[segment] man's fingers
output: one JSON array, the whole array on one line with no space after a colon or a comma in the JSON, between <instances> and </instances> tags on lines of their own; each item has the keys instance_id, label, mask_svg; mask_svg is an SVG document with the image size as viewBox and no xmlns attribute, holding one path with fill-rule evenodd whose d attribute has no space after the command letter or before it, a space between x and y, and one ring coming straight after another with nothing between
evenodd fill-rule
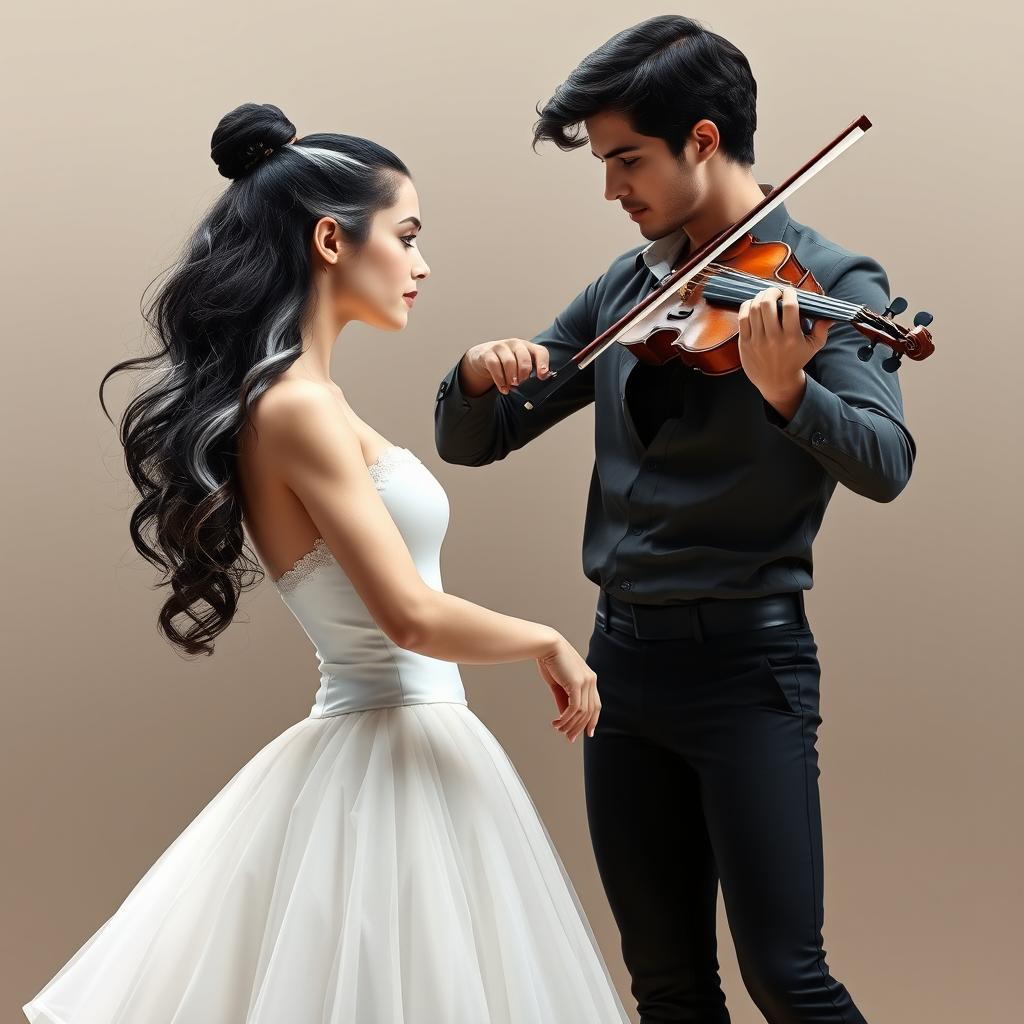
<instances>
[{"instance_id":1,"label":"man's fingers","mask_svg":"<svg viewBox=\"0 0 1024 1024\"><path fill-rule=\"evenodd\" d=\"M508 385L505 374L505 364L502 358L500 346L494 346L485 353L481 360L486 370L491 376L496 386L503 391L507 391Z\"/></svg>"},{"instance_id":2,"label":"man's fingers","mask_svg":"<svg viewBox=\"0 0 1024 1024\"><path fill-rule=\"evenodd\" d=\"M546 348L538 343L528 342L527 346L532 356L533 362L536 367L537 376L541 379L549 373L549 356Z\"/></svg>"},{"instance_id":3,"label":"man's fingers","mask_svg":"<svg viewBox=\"0 0 1024 1024\"><path fill-rule=\"evenodd\" d=\"M781 289L773 287L762 291L754 298L754 307L756 312L760 317L760 323L763 331L766 335L773 336L778 333L779 317L777 302L782 295Z\"/></svg>"},{"instance_id":4,"label":"man's fingers","mask_svg":"<svg viewBox=\"0 0 1024 1024\"><path fill-rule=\"evenodd\" d=\"M745 343L749 340L751 333L750 314L751 300L746 300L741 303L738 313L739 338L741 343Z\"/></svg>"},{"instance_id":5,"label":"man's fingers","mask_svg":"<svg viewBox=\"0 0 1024 1024\"><path fill-rule=\"evenodd\" d=\"M803 333L801 329L798 297L795 290L791 287L787 287L782 290L782 300L783 304L781 321L783 330L792 333L798 332Z\"/></svg>"},{"instance_id":6,"label":"man's fingers","mask_svg":"<svg viewBox=\"0 0 1024 1024\"><path fill-rule=\"evenodd\" d=\"M516 338L509 338L490 343L482 348L477 357L478 363L491 377L495 385L502 393L507 394L514 387L519 387L535 370L539 380L549 375L549 360L547 350L543 345Z\"/></svg>"},{"instance_id":7,"label":"man's fingers","mask_svg":"<svg viewBox=\"0 0 1024 1024\"><path fill-rule=\"evenodd\" d=\"M828 333L835 321L819 319L815 321L811 334L819 348L823 346L826 342Z\"/></svg>"},{"instance_id":8,"label":"man's fingers","mask_svg":"<svg viewBox=\"0 0 1024 1024\"><path fill-rule=\"evenodd\" d=\"M533 368L532 355L527 343L519 340L517 340L514 347L517 363L516 374L512 381L513 385L517 386L529 378Z\"/></svg>"},{"instance_id":9,"label":"man's fingers","mask_svg":"<svg viewBox=\"0 0 1024 1024\"><path fill-rule=\"evenodd\" d=\"M497 376L492 372L496 384L503 393L508 393L512 385L513 379L518 376L518 362L515 352L509 344L503 342L492 349L493 354L499 362L500 372Z\"/></svg>"},{"instance_id":10,"label":"man's fingers","mask_svg":"<svg viewBox=\"0 0 1024 1024\"><path fill-rule=\"evenodd\" d=\"M739 317L740 331L740 341L745 344L755 346L763 339L764 334L763 319L756 299L748 300L741 304Z\"/></svg>"},{"instance_id":11,"label":"man's fingers","mask_svg":"<svg viewBox=\"0 0 1024 1024\"><path fill-rule=\"evenodd\" d=\"M546 349L542 345L519 339L511 339L511 347L516 357L516 369L510 380L512 386L519 386L535 372L539 380L546 374L548 367L548 358Z\"/></svg>"}]
</instances>

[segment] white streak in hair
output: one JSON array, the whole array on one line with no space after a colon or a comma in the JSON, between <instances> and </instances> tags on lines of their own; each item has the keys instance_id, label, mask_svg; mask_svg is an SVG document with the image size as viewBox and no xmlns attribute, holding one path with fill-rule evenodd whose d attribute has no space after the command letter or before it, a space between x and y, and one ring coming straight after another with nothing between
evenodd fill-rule
<instances>
[{"instance_id":1,"label":"white streak in hair","mask_svg":"<svg viewBox=\"0 0 1024 1024\"><path fill-rule=\"evenodd\" d=\"M287 148L319 165L326 165L342 163L356 170L370 170L369 166L352 156L334 150L319 147L301 146L296 145Z\"/></svg>"}]
</instances>

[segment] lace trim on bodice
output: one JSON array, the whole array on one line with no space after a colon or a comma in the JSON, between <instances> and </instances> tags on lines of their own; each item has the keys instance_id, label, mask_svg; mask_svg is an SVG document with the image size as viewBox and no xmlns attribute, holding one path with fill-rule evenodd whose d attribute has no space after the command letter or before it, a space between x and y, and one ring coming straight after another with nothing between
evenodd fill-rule
<instances>
[{"instance_id":1,"label":"lace trim on bodice","mask_svg":"<svg viewBox=\"0 0 1024 1024\"><path fill-rule=\"evenodd\" d=\"M408 448L393 445L384 449L376 459L368 467L368 472L378 487L383 487L387 482L394 467L399 464L420 461Z\"/></svg>"},{"instance_id":2,"label":"lace trim on bodice","mask_svg":"<svg viewBox=\"0 0 1024 1024\"><path fill-rule=\"evenodd\" d=\"M316 537L313 548L297 560L292 568L288 570L274 582L280 592L290 592L301 581L307 577L317 568L333 560L333 556L325 540L321 537Z\"/></svg>"},{"instance_id":3,"label":"lace trim on bodice","mask_svg":"<svg viewBox=\"0 0 1024 1024\"><path fill-rule=\"evenodd\" d=\"M296 560L292 568L283 573L277 580L273 581L279 592L284 593L290 592L320 567L335 560L323 536L314 540L313 548ZM367 468L372 480L378 489L384 488L394 467L402 463L417 462L421 461L408 449L395 444L384 449L378 457Z\"/></svg>"}]
</instances>

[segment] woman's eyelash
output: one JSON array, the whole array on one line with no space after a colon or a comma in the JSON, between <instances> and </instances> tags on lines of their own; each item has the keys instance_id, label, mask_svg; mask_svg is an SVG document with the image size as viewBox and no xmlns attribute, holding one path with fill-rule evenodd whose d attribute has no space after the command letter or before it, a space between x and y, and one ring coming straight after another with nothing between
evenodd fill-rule
<instances>
[{"instance_id":1,"label":"woman's eyelash","mask_svg":"<svg viewBox=\"0 0 1024 1024\"><path fill-rule=\"evenodd\" d=\"M640 159L638 158L634 158L630 160L623 159L622 161L625 166L630 166L635 163Z\"/></svg>"},{"instance_id":2,"label":"woman's eyelash","mask_svg":"<svg viewBox=\"0 0 1024 1024\"><path fill-rule=\"evenodd\" d=\"M415 235L410 235L406 236L400 236L401 240L406 247L413 247L412 241L407 241L407 239L415 240L417 236Z\"/></svg>"}]
</instances>

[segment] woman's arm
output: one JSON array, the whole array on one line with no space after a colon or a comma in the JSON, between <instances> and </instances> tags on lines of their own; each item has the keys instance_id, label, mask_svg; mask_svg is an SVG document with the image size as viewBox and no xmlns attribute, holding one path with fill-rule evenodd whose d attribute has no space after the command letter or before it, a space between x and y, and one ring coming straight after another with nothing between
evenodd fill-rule
<instances>
[{"instance_id":1,"label":"woman's arm","mask_svg":"<svg viewBox=\"0 0 1024 1024\"><path fill-rule=\"evenodd\" d=\"M560 636L552 627L503 615L431 588L421 577L404 540L368 473L358 438L335 401L317 385L282 381L262 401L259 443L269 445L274 466L302 504L378 625L396 644L442 660L470 663L495 663L542 657L555 649Z\"/></svg>"},{"instance_id":2,"label":"woman's arm","mask_svg":"<svg viewBox=\"0 0 1024 1024\"><path fill-rule=\"evenodd\" d=\"M558 631L546 625L500 613L432 588L422 579L402 536L369 475L358 439L335 400L318 385L301 381L280 381L260 399L258 442L269 447L269 457L287 486L295 493L377 624L399 646L445 661L486 664L536 659L543 678L546 668L569 695L566 721L581 728L596 720L598 707L595 675L576 650Z\"/></svg>"}]
</instances>

